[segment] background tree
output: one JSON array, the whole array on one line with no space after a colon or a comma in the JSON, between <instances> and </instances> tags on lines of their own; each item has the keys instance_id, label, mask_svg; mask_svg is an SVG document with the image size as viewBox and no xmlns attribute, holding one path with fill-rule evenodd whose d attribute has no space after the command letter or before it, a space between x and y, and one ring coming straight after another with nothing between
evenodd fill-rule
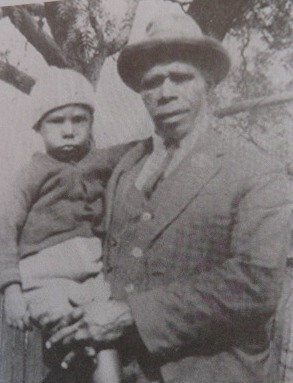
<instances>
[{"instance_id":1,"label":"background tree","mask_svg":"<svg viewBox=\"0 0 293 383\"><path fill-rule=\"evenodd\" d=\"M233 52L233 58L236 63L228 81L218 87L214 98L215 114L218 118L214 125L225 134L227 127L235 129L249 141L260 146L265 150L272 151L280 157L293 158L293 150L289 144L291 138L292 114L287 103L293 99L293 81L277 81L280 75L280 68L287 72L287 77L293 74L293 46L292 42L293 20L293 4L291 0L163 0L167 3L177 3L198 22L204 33L224 41ZM48 64L60 67L70 67L82 73L96 86L106 58L118 52L127 43L137 8L139 3L145 3L149 0L63 0L61 1L30 5L2 7L0 14L3 18L8 17L12 23L27 40L43 57ZM29 73L25 73L10 64L6 56L0 55L0 78L28 94L36 80ZM249 114L233 116L235 114L249 109ZM274 106L264 109L259 106L268 104ZM226 116L232 116L222 122L218 119Z\"/></svg>"},{"instance_id":2,"label":"background tree","mask_svg":"<svg viewBox=\"0 0 293 383\"><path fill-rule=\"evenodd\" d=\"M119 51L127 42L137 6L140 0L65 0L41 4L10 7L2 7L2 17L9 17L11 21L27 39L43 56L49 65L55 65L59 67L71 67L81 72L90 79L93 83L97 82L100 69L106 57ZM261 31L264 40L269 43L271 48L280 50L292 43L292 1L286 0L168 0L180 4L199 24L204 32L221 40L229 33L244 40L253 28ZM17 81L12 77L7 77L1 69L0 78L17 86ZM50 34L44 30L45 23L50 26Z\"/></svg>"},{"instance_id":3,"label":"background tree","mask_svg":"<svg viewBox=\"0 0 293 383\"><path fill-rule=\"evenodd\" d=\"M227 123L239 129L250 142L258 142L263 139L274 141L276 137L265 136L274 130L268 123L275 120L279 111L282 110L282 118L286 117L286 125L291 127L292 117L286 105L268 109L262 119L262 110L258 106L269 104L276 105L293 100L292 81L285 84L276 83L276 75L273 71L275 61L292 73L293 53L292 43L293 19L293 4L291 0L164 0L177 3L198 22L204 33L220 40L224 39L234 47L238 61L227 85L219 87L216 93L218 97L214 98L215 115L220 118L238 113L242 110L253 110L248 116L232 118ZM138 4L148 0L64 0L40 4L9 7L2 7L1 12L2 17L8 17L13 24L39 52L49 65L72 68L82 73L96 86L99 79L100 72L106 58L118 52L127 43ZM28 94L35 81L28 73L24 73L10 64L8 60L0 56L0 78ZM282 140L287 133L277 131L277 136ZM278 118L274 125L281 126ZM222 99L226 100L226 105L223 105ZM257 138L253 137L257 133Z\"/></svg>"},{"instance_id":4,"label":"background tree","mask_svg":"<svg viewBox=\"0 0 293 383\"><path fill-rule=\"evenodd\" d=\"M106 57L120 50L127 42L135 12L139 0L63 0L65 1L46 3L42 5L28 5L12 7L2 7L2 17L8 16L14 25L43 56L49 65L54 65L60 67L68 67L81 71L95 86L98 80L100 70ZM7 72L0 71L0 78L18 87L18 80L11 75L7 77ZM49 25L51 30L51 37L44 29L45 22ZM29 93L30 89L29 85L25 92Z\"/></svg>"}]
</instances>

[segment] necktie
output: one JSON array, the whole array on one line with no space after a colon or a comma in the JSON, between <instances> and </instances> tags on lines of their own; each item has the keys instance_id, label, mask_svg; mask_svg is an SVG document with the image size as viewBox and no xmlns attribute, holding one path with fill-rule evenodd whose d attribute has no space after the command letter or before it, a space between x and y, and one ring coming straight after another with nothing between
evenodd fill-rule
<instances>
[{"instance_id":1,"label":"necktie","mask_svg":"<svg viewBox=\"0 0 293 383\"><path fill-rule=\"evenodd\" d=\"M170 145L167 149L167 154L166 156L157 170L151 175L142 188L143 193L145 194L146 198L150 198L151 195L154 191L158 185L160 181L164 178L164 174L170 163L173 157L176 147L175 145Z\"/></svg>"}]
</instances>

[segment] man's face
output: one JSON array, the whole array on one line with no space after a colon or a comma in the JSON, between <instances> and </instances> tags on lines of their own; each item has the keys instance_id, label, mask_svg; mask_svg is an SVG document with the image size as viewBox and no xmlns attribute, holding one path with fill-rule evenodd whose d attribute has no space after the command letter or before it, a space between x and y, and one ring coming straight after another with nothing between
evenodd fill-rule
<instances>
[{"instance_id":1,"label":"man's face","mask_svg":"<svg viewBox=\"0 0 293 383\"><path fill-rule=\"evenodd\" d=\"M180 140L195 128L195 120L201 109L206 96L206 82L199 70L194 67L191 63L180 61L170 61L168 62L158 63L145 72L142 77L141 84L140 93L146 107L155 124L156 129L156 133L164 139Z\"/></svg>"},{"instance_id":2,"label":"man's face","mask_svg":"<svg viewBox=\"0 0 293 383\"><path fill-rule=\"evenodd\" d=\"M58 156L59 155L64 157L68 156L70 158L73 154L81 149L88 147L91 136L92 124L92 115L89 109L80 105L69 105L50 112L44 117L40 124L40 129L39 131L44 141L47 153Z\"/></svg>"}]
</instances>

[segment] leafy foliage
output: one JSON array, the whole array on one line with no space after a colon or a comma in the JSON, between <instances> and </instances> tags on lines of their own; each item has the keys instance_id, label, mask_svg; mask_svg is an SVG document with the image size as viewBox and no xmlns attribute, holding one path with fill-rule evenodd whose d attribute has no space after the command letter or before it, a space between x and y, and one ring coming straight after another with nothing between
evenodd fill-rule
<instances>
[{"instance_id":1,"label":"leafy foliage","mask_svg":"<svg viewBox=\"0 0 293 383\"><path fill-rule=\"evenodd\" d=\"M255 0L199 0L191 2L188 12L198 23L201 27L204 33L222 40L225 36L233 27L239 23L239 21L247 11L251 9Z\"/></svg>"},{"instance_id":2,"label":"leafy foliage","mask_svg":"<svg viewBox=\"0 0 293 383\"><path fill-rule=\"evenodd\" d=\"M48 23L51 29L53 37L61 47L69 63L76 69L83 73L95 84L98 79L98 75L105 58L121 49L128 39L138 0L65 0L61 2L46 3L45 7Z\"/></svg>"},{"instance_id":3,"label":"leafy foliage","mask_svg":"<svg viewBox=\"0 0 293 383\"><path fill-rule=\"evenodd\" d=\"M293 15L293 3L288 0L262 0L258 1L255 1L254 7L242 18L242 26L249 28L256 28L261 32L263 37L269 46L269 48L276 49L286 48L292 43L293 29L293 23L292 19Z\"/></svg>"},{"instance_id":4,"label":"leafy foliage","mask_svg":"<svg viewBox=\"0 0 293 383\"><path fill-rule=\"evenodd\" d=\"M293 81L290 82L290 72L292 79L293 67L293 46L292 42L293 34L293 4L291 0L255 0L248 2L224 0L203 2L194 0L189 9L189 13L196 19L204 30L211 35L221 38L226 37L226 43L230 49L234 63L233 69L227 82L223 83L216 91L213 101L216 109L221 105L232 104L240 100L275 94L293 88ZM231 130L235 131L248 142L259 147L287 163L293 161L293 147L291 143L293 138L292 122L293 117L289 104L254 109L216 122L214 127L229 137Z\"/></svg>"}]
</instances>

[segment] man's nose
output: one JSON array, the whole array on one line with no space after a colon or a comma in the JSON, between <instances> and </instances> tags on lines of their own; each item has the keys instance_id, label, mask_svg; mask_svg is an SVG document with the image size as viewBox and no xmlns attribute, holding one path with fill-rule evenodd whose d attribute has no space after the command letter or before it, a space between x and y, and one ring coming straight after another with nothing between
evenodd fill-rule
<instances>
[{"instance_id":1,"label":"man's nose","mask_svg":"<svg viewBox=\"0 0 293 383\"><path fill-rule=\"evenodd\" d=\"M174 85L172 81L168 78L167 77L161 85L160 97L162 101L168 101L172 99L176 98L176 94L174 91Z\"/></svg>"}]
</instances>

